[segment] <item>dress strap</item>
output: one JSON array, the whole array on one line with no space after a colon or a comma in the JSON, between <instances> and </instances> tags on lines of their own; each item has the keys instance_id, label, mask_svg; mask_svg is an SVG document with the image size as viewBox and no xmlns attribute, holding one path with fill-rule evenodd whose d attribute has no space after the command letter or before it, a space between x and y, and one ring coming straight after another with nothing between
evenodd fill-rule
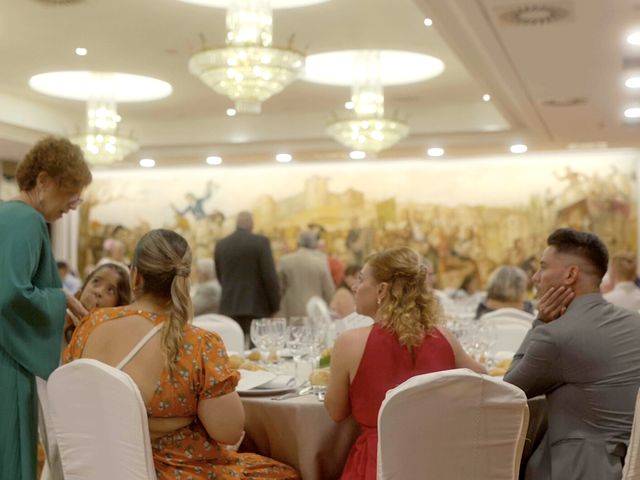
<instances>
[{"instance_id":1,"label":"dress strap","mask_svg":"<svg viewBox=\"0 0 640 480\"><path fill-rule=\"evenodd\" d=\"M147 343L163 326L163 321L150 330L132 349L119 363L115 368L121 370Z\"/></svg>"}]
</instances>

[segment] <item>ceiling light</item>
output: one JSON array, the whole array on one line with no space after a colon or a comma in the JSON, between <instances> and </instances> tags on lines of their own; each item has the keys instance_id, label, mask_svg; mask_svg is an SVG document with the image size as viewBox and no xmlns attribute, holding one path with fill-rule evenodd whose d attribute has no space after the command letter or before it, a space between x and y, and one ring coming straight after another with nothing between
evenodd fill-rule
<instances>
[{"instance_id":1,"label":"ceiling light","mask_svg":"<svg viewBox=\"0 0 640 480\"><path fill-rule=\"evenodd\" d=\"M423 22L426 28L427 27L431 27L433 24L433 22L431 18L425 18Z\"/></svg>"},{"instance_id":2,"label":"ceiling light","mask_svg":"<svg viewBox=\"0 0 640 480\"><path fill-rule=\"evenodd\" d=\"M633 32L627 36L627 42L631 45L637 46L640 45L640 32Z\"/></svg>"},{"instance_id":3,"label":"ceiling light","mask_svg":"<svg viewBox=\"0 0 640 480\"><path fill-rule=\"evenodd\" d=\"M285 153L280 153L275 156L277 162L282 163L287 163L291 162L293 158L291 154Z\"/></svg>"},{"instance_id":4,"label":"ceiling light","mask_svg":"<svg viewBox=\"0 0 640 480\"><path fill-rule=\"evenodd\" d=\"M345 109L350 110L352 110L354 107L354 103L351 101L346 101L344 105Z\"/></svg>"},{"instance_id":5,"label":"ceiling light","mask_svg":"<svg viewBox=\"0 0 640 480\"><path fill-rule=\"evenodd\" d=\"M43 94L69 99L87 101L90 97L95 96L95 75L111 77L109 84L109 94L118 103L156 100L169 96L172 92L172 86L168 83L161 80L149 77L124 73L112 72L68 71L59 71L35 75L28 80L30 87Z\"/></svg>"},{"instance_id":6,"label":"ceiling light","mask_svg":"<svg viewBox=\"0 0 640 480\"><path fill-rule=\"evenodd\" d=\"M427 155L431 157L439 157L444 155L445 151L443 148L437 147L432 147L427 150Z\"/></svg>"},{"instance_id":7,"label":"ceiling light","mask_svg":"<svg viewBox=\"0 0 640 480\"><path fill-rule=\"evenodd\" d=\"M383 88L381 80L382 73L381 66L381 52L374 50L362 50L353 58L354 62L353 68L354 76L351 91L351 101L354 108L347 118L337 118L328 125L326 130L329 135L342 144L354 150L376 153L393 145L408 135L409 131L408 125L402 121L384 116L384 101Z\"/></svg>"},{"instance_id":8,"label":"ceiling light","mask_svg":"<svg viewBox=\"0 0 640 480\"><path fill-rule=\"evenodd\" d=\"M401 85L424 81L439 75L444 71L444 63L438 58L423 54L405 51L387 50L378 50L380 58L380 81L383 86ZM309 55L305 61L304 80L316 83L340 86L352 86L354 80L359 74L356 66L357 58L363 50L346 50Z\"/></svg>"},{"instance_id":9,"label":"ceiling light","mask_svg":"<svg viewBox=\"0 0 640 480\"><path fill-rule=\"evenodd\" d=\"M139 165L144 168L152 168L154 167L156 163L155 160L148 158L144 158L139 161Z\"/></svg>"},{"instance_id":10,"label":"ceiling light","mask_svg":"<svg viewBox=\"0 0 640 480\"><path fill-rule=\"evenodd\" d=\"M631 119L640 118L640 107L630 107L632 108L627 108L624 112L624 116Z\"/></svg>"},{"instance_id":11,"label":"ceiling light","mask_svg":"<svg viewBox=\"0 0 640 480\"><path fill-rule=\"evenodd\" d=\"M223 162L222 158L219 156L208 156L206 159L206 163L209 165L221 165Z\"/></svg>"},{"instance_id":12,"label":"ceiling light","mask_svg":"<svg viewBox=\"0 0 640 480\"><path fill-rule=\"evenodd\" d=\"M515 144L510 146L510 149L511 153L517 154L521 154L527 152L528 148L526 145L522 144Z\"/></svg>"},{"instance_id":13,"label":"ceiling light","mask_svg":"<svg viewBox=\"0 0 640 480\"><path fill-rule=\"evenodd\" d=\"M632 77L628 78L625 82L625 86L629 88L634 89L640 88L640 77L636 76L637 77Z\"/></svg>"},{"instance_id":14,"label":"ceiling light","mask_svg":"<svg viewBox=\"0 0 640 480\"><path fill-rule=\"evenodd\" d=\"M76 55L81 56L86 56L88 52L86 48L80 47L79 47L75 49L75 51Z\"/></svg>"},{"instance_id":15,"label":"ceiling light","mask_svg":"<svg viewBox=\"0 0 640 480\"><path fill-rule=\"evenodd\" d=\"M360 160L366 158L366 152L362 151L354 150L355 151L351 151L349 155L351 159L356 160Z\"/></svg>"},{"instance_id":16,"label":"ceiling light","mask_svg":"<svg viewBox=\"0 0 640 480\"><path fill-rule=\"evenodd\" d=\"M268 1L250 2L239 0L231 0L226 10L226 25L227 29L226 46L204 50L192 56L189 62L190 72L219 94L225 95L235 102L235 109L241 113L260 113L262 103L282 90L299 77L304 67L304 55L291 49L277 48L272 47L272 31L273 19L271 6Z\"/></svg>"},{"instance_id":17,"label":"ceiling light","mask_svg":"<svg viewBox=\"0 0 640 480\"><path fill-rule=\"evenodd\" d=\"M482 100L485 102L489 102L491 99L491 95L489 94L485 94L482 96Z\"/></svg>"},{"instance_id":18,"label":"ceiling light","mask_svg":"<svg viewBox=\"0 0 640 480\"><path fill-rule=\"evenodd\" d=\"M232 108L230 108L226 110L226 115L230 117L232 117L236 115L237 113L236 109Z\"/></svg>"}]
</instances>

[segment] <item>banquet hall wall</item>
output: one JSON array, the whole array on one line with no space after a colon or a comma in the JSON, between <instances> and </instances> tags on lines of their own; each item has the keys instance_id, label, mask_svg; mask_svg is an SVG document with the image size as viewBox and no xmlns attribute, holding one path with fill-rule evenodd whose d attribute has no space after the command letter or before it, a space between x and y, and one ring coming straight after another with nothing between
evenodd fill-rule
<instances>
[{"instance_id":1,"label":"banquet hall wall","mask_svg":"<svg viewBox=\"0 0 640 480\"><path fill-rule=\"evenodd\" d=\"M347 263L360 263L374 250L401 244L411 245L433 261L437 268L440 287L455 287L473 269L484 279L499 263L519 264L533 256L538 257L549 231L562 225L595 232L605 240L611 250L636 249L638 235L636 170L639 157L637 150L598 150L594 151L567 151L443 160L401 159L390 161L346 161L342 163L169 168L97 170L77 215L71 215L53 231L55 252L81 269L99 259L103 240L110 237L123 239L130 253L138 238L149 229L161 227L173 229L188 237L197 257L210 256L216 241L233 230L238 211L249 210L255 215L256 231L270 237L276 258L294 249L298 232L311 223L323 225L328 250ZM13 190L5 177L0 185L0 200Z\"/></svg>"}]
</instances>

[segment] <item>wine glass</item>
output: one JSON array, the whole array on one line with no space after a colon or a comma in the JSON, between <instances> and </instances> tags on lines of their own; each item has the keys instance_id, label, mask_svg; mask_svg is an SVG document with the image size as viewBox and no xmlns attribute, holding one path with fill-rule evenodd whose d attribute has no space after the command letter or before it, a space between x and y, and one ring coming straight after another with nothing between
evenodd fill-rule
<instances>
[{"instance_id":1,"label":"wine glass","mask_svg":"<svg viewBox=\"0 0 640 480\"><path fill-rule=\"evenodd\" d=\"M295 366L295 376L299 377L299 365L302 359L309 351L312 341L312 328L310 320L306 317L290 317L287 329L287 347L291 352Z\"/></svg>"},{"instance_id":2,"label":"wine glass","mask_svg":"<svg viewBox=\"0 0 640 480\"><path fill-rule=\"evenodd\" d=\"M261 353L261 357L264 361L269 350L270 343L271 341L269 335L269 326L267 322L268 319L253 319L250 326L250 336L252 341Z\"/></svg>"}]
</instances>

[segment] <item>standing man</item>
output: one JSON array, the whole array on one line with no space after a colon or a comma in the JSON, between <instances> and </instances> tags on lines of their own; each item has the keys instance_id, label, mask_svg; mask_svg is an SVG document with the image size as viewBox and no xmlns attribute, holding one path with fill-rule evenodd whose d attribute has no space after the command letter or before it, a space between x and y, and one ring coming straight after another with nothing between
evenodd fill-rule
<instances>
[{"instance_id":1,"label":"standing man","mask_svg":"<svg viewBox=\"0 0 640 480\"><path fill-rule=\"evenodd\" d=\"M546 394L548 409L548 431L528 462L525 479L530 480L619 480L632 426L636 396L640 385L640 314L615 306L604 300L599 291L600 282L607 269L608 253L604 244L593 234L562 228L550 234L537 273L532 277L540 299L538 316L516 355L504 379L522 389L528 397Z\"/></svg>"},{"instance_id":2,"label":"standing man","mask_svg":"<svg viewBox=\"0 0 640 480\"><path fill-rule=\"evenodd\" d=\"M222 288L219 312L236 320L245 332L245 344L249 337L251 320L255 318L269 317L278 311L280 299L278 281L269 239L264 236L253 234L253 220L250 212L244 211L238 214L235 232L217 242L214 253L216 275Z\"/></svg>"},{"instance_id":3,"label":"standing man","mask_svg":"<svg viewBox=\"0 0 640 480\"><path fill-rule=\"evenodd\" d=\"M298 240L298 249L294 252L283 256L280 260L279 274L282 291L282 305L281 314L286 317L307 315L306 304L311 297L317 296L323 299L328 305L331 301L335 289L325 255L316 250L318 240L314 232L307 230L300 234Z\"/></svg>"}]
</instances>

